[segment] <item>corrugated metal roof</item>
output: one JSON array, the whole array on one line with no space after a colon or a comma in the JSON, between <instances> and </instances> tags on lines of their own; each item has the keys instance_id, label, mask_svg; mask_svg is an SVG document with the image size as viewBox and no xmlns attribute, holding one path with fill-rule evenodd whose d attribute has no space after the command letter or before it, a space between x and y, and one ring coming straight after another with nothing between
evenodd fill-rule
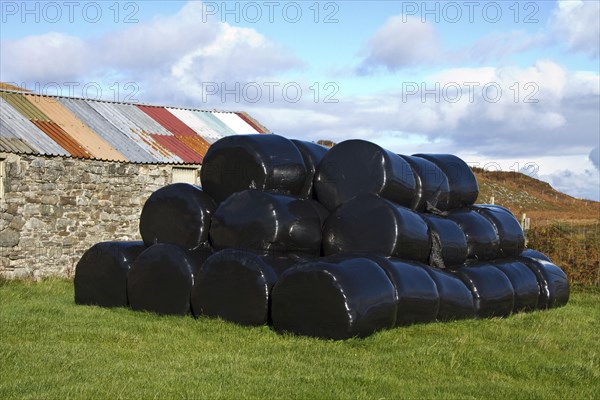
<instances>
[{"instance_id":1,"label":"corrugated metal roof","mask_svg":"<svg viewBox=\"0 0 600 400\"><path fill-rule=\"evenodd\" d=\"M38 154L37 150L33 149L25 142L21 139L17 137L12 136L8 137L9 136L0 135L0 152L10 152L19 153L34 154Z\"/></svg>"},{"instance_id":2,"label":"corrugated metal roof","mask_svg":"<svg viewBox=\"0 0 600 400\"><path fill-rule=\"evenodd\" d=\"M152 137L160 143L166 148L181 158L184 162L198 164L202 163L203 157L190 149L182 142L178 138L174 136L165 135L151 134Z\"/></svg>"},{"instance_id":3,"label":"corrugated metal roof","mask_svg":"<svg viewBox=\"0 0 600 400\"><path fill-rule=\"evenodd\" d=\"M71 112L67 109L55 98L26 94L25 98L33 104L64 130L69 135L84 147L92 157L99 159L113 160L118 161L126 161L127 159L106 141L94 132Z\"/></svg>"},{"instance_id":4,"label":"corrugated metal roof","mask_svg":"<svg viewBox=\"0 0 600 400\"><path fill-rule=\"evenodd\" d=\"M147 163L201 163L209 145L222 137L239 133L259 133L267 130L245 113L206 111L187 108L172 108L157 106L42 95L0 88L0 149L10 152L69 156L107 160Z\"/></svg>"},{"instance_id":5,"label":"corrugated metal roof","mask_svg":"<svg viewBox=\"0 0 600 400\"><path fill-rule=\"evenodd\" d=\"M163 107L148 106L142 105L136 106L170 132L177 136L197 136L196 132L185 124L175 116Z\"/></svg>"},{"instance_id":6,"label":"corrugated metal roof","mask_svg":"<svg viewBox=\"0 0 600 400\"><path fill-rule=\"evenodd\" d=\"M259 133L270 133L270 131L264 126L245 112L236 112L237 115Z\"/></svg>"},{"instance_id":7,"label":"corrugated metal roof","mask_svg":"<svg viewBox=\"0 0 600 400\"><path fill-rule=\"evenodd\" d=\"M74 157L85 158L94 158L82 145L69 135L56 123L49 121L44 121L34 120L33 122L38 128L44 132L51 138L58 143Z\"/></svg>"},{"instance_id":8,"label":"corrugated metal roof","mask_svg":"<svg viewBox=\"0 0 600 400\"><path fill-rule=\"evenodd\" d=\"M221 136L227 136L234 135L237 133L227 125L213 114L213 112L209 112L194 110L190 110L192 113L204 122L213 130Z\"/></svg>"},{"instance_id":9,"label":"corrugated metal roof","mask_svg":"<svg viewBox=\"0 0 600 400\"><path fill-rule=\"evenodd\" d=\"M236 114L234 113L213 113L213 115L219 119L233 130L237 134L256 134L260 132L255 129Z\"/></svg>"},{"instance_id":10,"label":"corrugated metal roof","mask_svg":"<svg viewBox=\"0 0 600 400\"><path fill-rule=\"evenodd\" d=\"M43 154L69 156L69 153L58 144L50 138L42 131L20 113L7 101L2 97L0 100L0 136L8 136L4 134L10 132L13 137L18 138L22 141L27 143L27 147L33 150L35 154Z\"/></svg>"},{"instance_id":11,"label":"corrugated metal roof","mask_svg":"<svg viewBox=\"0 0 600 400\"><path fill-rule=\"evenodd\" d=\"M76 116L81 120L86 122L89 127L97 134L113 146L117 151L125 156L127 160L135 162L154 163L158 161L133 140L128 136L119 130L83 100L66 98L62 98L58 100Z\"/></svg>"},{"instance_id":12,"label":"corrugated metal roof","mask_svg":"<svg viewBox=\"0 0 600 400\"><path fill-rule=\"evenodd\" d=\"M197 116L192 111L184 109L179 109L171 108L167 107L166 109L191 128L199 135L205 139L209 144L211 144L223 137L214 130L204 121Z\"/></svg>"},{"instance_id":13,"label":"corrugated metal roof","mask_svg":"<svg viewBox=\"0 0 600 400\"><path fill-rule=\"evenodd\" d=\"M96 111L120 131L129 137L134 141L160 163L183 163L184 161L179 157L173 154L160 143L154 139L151 135L145 132L122 112L133 105L93 101L86 101L87 104Z\"/></svg>"},{"instance_id":14,"label":"corrugated metal roof","mask_svg":"<svg viewBox=\"0 0 600 400\"><path fill-rule=\"evenodd\" d=\"M5 92L0 92L0 96L4 99L10 104L20 113L26 118L32 120L51 121L40 109L26 99L23 95L19 93Z\"/></svg>"}]
</instances>

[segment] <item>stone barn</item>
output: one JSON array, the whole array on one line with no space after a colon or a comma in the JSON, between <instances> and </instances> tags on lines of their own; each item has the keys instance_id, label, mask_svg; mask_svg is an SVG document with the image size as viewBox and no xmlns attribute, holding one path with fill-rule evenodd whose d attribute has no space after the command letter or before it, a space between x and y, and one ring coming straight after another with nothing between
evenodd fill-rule
<instances>
[{"instance_id":1,"label":"stone barn","mask_svg":"<svg viewBox=\"0 0 600 400\"><path fill-rule=\"evenodd\" d=\"M266 128L244 112L224 112L95 100L56 96L44 96L20 91L0 89L0 278L41 278L49 276L72 277L77 262L88 248L99 241L116 240L139 240L138 223L142 206L149 195L161 186L177 182L199 183L199 173L204 155L211 144L225 135L269 133Z\"/></svg>"}]
</instances>

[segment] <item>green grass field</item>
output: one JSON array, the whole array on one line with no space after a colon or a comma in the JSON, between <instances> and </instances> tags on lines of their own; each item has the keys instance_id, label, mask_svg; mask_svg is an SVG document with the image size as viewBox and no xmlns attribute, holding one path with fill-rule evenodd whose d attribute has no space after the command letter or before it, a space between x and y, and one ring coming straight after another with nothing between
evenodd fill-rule
<instances>
[{"instance_id":1,"label":"green grass field","mask_svg":"<svg viewBox=\"0 0 600 400\"><path fill-rule=\"evenodd\" d=\"M62 399L67 398L319 398L362 398L375 399L422 398L430 399L467 398L563 399L600 398L600 289L579 289L574 291L569 305L560 309L515 315L509 318L425 324L381 332L363 340L331 341L279 335L267 327L247 328L216 320L187 317L163 317L121 309L107 309L74 305L72 281L51 280L39 283L23 282L0 282L0 398Z\"/></svg>"}]
</instances>

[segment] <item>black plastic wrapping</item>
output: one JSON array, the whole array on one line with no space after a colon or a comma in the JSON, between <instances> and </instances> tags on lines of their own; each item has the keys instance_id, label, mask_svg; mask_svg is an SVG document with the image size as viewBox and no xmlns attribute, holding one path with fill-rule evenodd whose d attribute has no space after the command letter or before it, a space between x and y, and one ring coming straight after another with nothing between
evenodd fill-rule
<instances>
[{"instance_id":1,"label":"black plastic wrapping","mask_svg":"<svg viewBox=\"0 0 600 400\"><path fill-rule=\"evenodd\" d=\"M252 135L234 135L225 137L212 144L204 157L201 172L201 180L203 189L213 197L218 204L234 193L247 189L254 189L290 195L301 195L306 181L307 171L301 153L291 141L281 136L270 134L256 134Z\"/></svg>"},{"instance_id":2,"label":"black plastic wrapping","mask_svg":"<svg viewBox=\"0 0 600 400\"><path fill-rule=\"evenodd\" d=\"M300 152L304 161L306 167L307 173L304 186L300 194L301 197L306 198L315 198L314 187L313 182L317 167L320 162L329 149L325 147L315 143L294 139L290 140L294 143Z\"/></svg>"},{"instance_id":3,"label":"black plastic wrapping","mask_svg":"<svg viewBox=\"0 0 600 400\"><path fill-rule=\"evenodd\" d=\"M384 270L373 261L365 258L355 258L336 261L321 260L298 265L284 272L272 290L272 307L271 311L273 326L276 331L329 339L345 339L353 337L365 337L376 331L394 326L397 311L395 289Z\"/></svg>"},{"instance_id":4,"label":"black plastic wrapping","mask_svg":"<svg viewBox=\"0 0 600 400\"><path fill-rule=\"evenodd\" d=\"M430 214L419 214L428 225L432 244L432 249L429 261L429 265L441 268L450 268L461 265L466 261L468 254L468 247L466 238L464 233L457 223L451 220Z\"/></svg>"},{"instance_id":5,"label":"black plastic wrapping","mask_svg":"<svg viewBox=\"0 0 600 400\"><path fill-rule=\"evenodd\" d=\"M449 186L447 177L439 167L432 162L423 158L403 155L399 155L412 167L415 178L416 184L415 196L414 201L410 208L423 212L432 208L441 211L446 211L448 208L449 194Z\"/></svg>"},{"instance_id":6,"label":"black plastic wrapping","mask_svg":"<svg viewBox=\"0 0 600 400\"><path fill-rule=\"evenodd\" d=\"M551 259L546 255L536 250L532 249L525 249L519 256L532 258L546 261L551 262Z\"/></svg>"},{"instance_id":7,"label":"black plastic wrapping","mask_svg":"<svg viewBox=\"0 0 600 400\"><path fill-rule=\"evenodd\" d=\"M475 203L479 193L479 189L477 181L472 171L464 161L455 155L447 154L416 154L412 156L423 158L432 162L438 166L444 173L448 179L449 191L449 199L447 207L448 210L469 206Z\"/></svg>"},{"instance_id":8,"label":"black plastic wrapping","mask_svg":"<svg viewBox=\"0 0 600 400\"><path fill-rule=\"evenodd\" d=\"M436 284L440 300L440 304L437 317L438 320L443 321L471 318L475 316L474 302L472 294L465 284L459 278L452 274L434 267L422 266L423 269L427 271Z\"/></svg>"},{"instance_id":9,"label":"black plastic wrapping","mask_svg":"<svg viewBox=\"0 0 600 400\"><path fill-rule=\"evenodd\" d=\"M495 228L491 222L480 214L475 211L463 209L453 211L448 214L447 218L457 223L464 233L468 244L468 258L483 261L495 259L498 254L500 241Z\"/></svg>"},{"instance_id":10,"label":"black plastic wrapping","mask_svg":"<svg viewBox=\"0 0 600 400\"><path fill-rule=\"evenodd\" d=\"M499 239L499 257L506 258L519 256L524 249L525 237L522 229L519 223L512 213L506 208L496 205L478 205L471 206L476 211L488 219L496 229Z\"/></svg>"},{"instance_id":11,"label":"black plastic wrapping","mask_svg":"<svg viewBox=\"0 0 600 400\"><path fill-rule=\"evenodd\" d=\"M141 212L139 228L144 243L148 246L158 243L165 243L174 244L186 249L208 246L208 236L211 218L216 208L214 200L199 187L184 183L178 183L169 185L157 190L147 199Z\"/></svg>"},{"instance_id":12,"label":"black plastic wrapping","mask_svg":"<svg viewBox=\"0 0 600 400\"><path fill-rule=\"evenodd\" d=\"M293 260L285 258L264 257L250 252L233 249L226 249L212 255L204 264L196 276L191 299L192 311L196 317L202 315L213 317L219 317L225 320L243 325L263 325L269 323L270 301L270 292L278 277L284 270L295 264Z\"/></svg>"},{"instance_id":13,"label":"black plastic wrapping","mask_svg":"<svg viewBox=\"0 0 600 400\"><path fill-rule=\"evenodd\" d=\"M403 206L410 207L413 203L415 195L415 178L411 167L403 158L396 154L386 150L373 143L362 140L347 140L336 145L326 153L318 167L314 182L317 198L327 209L333 210L340 205L358 195L366 193L378 194L383 197Z\"/></svg>"},{"instance_id":14,"label":"black plastic wrapping","mask_svg":"<svg viewBox=\"0 0 600 400\"><path fill-rule=\"evenodd\" d=\"M511 283L514 293L514 312L527 311L531 311L537 308L540 294L540 288L536 276L533 271L520 261L511 259L499 260L492 263L507 276Z\"/></svg>"},{"instance_id":15,"label":"black plastic wrapping","mask_svg":"<svg viewBox=\"0 0 600 400\"><path fill-rule=\"evenodd\" d=\"M397 299L397 305L396 326L430 322L434 321L437 317L440 305L440 299L436 284L427 271L422 268L422 264L412 262L398 259L392 259L376 256L365 256L376 262L387 274L395 288Z\"/></svg>"},{"instance_id":16,"label":"black plastic wrapping","mask_svg":"<svg viewBox=\"0 0 600 400\"><path fill-rule=\"evenodd\" d=\"M190 298L194 279L193 271L198 269L195 259L186 251L177 246L168 244L155 244L141 253L134 263L129 273L127 286L130 306L134 310L140 310L169 315L187 315L190 311Z\"/></svg>"},{"instance_id":17,"label":"black plastic wrapping","mask_svg":"<svg viewBox=\"0 0 600 400\"><path fill-rule=\"evenodd\" d=\"M322 219L313 200L305 200L294 197L255 190L245 190L234 194L219 205L212 219L210 234L210 239L213 247L217 250L232 248L255 251L264 254L279 255L294 253L316 258L320 255Z\"/></svg>"},{"instance_id":18,"label":"black plastic wrapping","mask_svg":"<svg viewBox=\"0 0 600 400\"><path fill-rule=\"evenodd\" d=\"M511 283L508 277L498 268L490 264L477 264L459 268L454 272L465 284L472 292L476 316L481 318L507 316L513 311L514 305L514 291Z\"/></svg>"},{"instance_id":19,"label":"black plastic wrapping","mask_svg":"<svg viewBox=\"0 0 600 400\"><path fill-rule=\"evenodd\" d=\"M536 275L540 289L540 295L538 305L540 309L561 307L567 304L570 294L570 288L568 279L564 271L554 264L548 261L525 257L520 258Z\"/></svg>"},{"instance_id":20,"label":"black plastic wrapping","mask_svg":"<svg viewBox=\"0 0 600 400\"><path fill-rule=\"evenodd\" d=\"M365 253L389 256L416 261L427 262L431 248L430 238L427 225L416 212L393 203L374 194L362 194L348 201L333 211L325 223L323 231L323 251L325 255L344 253Z\"/></svg>"},{"instance_id":21,"label":"black plastic wrapping","mask_svg":"<svg viewBox=\"0 0 600 400\"><path fill-rule=\"evenodd\" d=\"M139 241L131 242L104 242L96 244L86 251L76 266L74 281L75 300L76 304L96 305L106 307L124 307L128 306L127 293L127 276L134 261L145 248L143 242Z\"/></svg>"}]
</instances>

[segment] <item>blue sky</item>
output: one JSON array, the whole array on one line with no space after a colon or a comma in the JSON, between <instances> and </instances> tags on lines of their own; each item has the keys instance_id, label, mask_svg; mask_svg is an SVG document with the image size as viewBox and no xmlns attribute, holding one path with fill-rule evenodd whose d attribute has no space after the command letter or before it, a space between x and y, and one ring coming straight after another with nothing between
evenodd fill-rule
<instances>
[{"instance_id":1,"label":"blue sky","mask_svg":"<svg viewBox=\"0 0 600 400\"><path fill-rule=\"evenodd\" d=\"M248 111L277 134L309 140L361 138L374 141L398 153L451 152L480 167L526 171L573 196L600 200L598 157L600 122L600 5L599 1L572 1L438 2L407 1L207 2L163 1L87 2L1 2L0 80L24 85L30 89L94 98L99 87L104 99L147 103Z\"/></svg>"}]
</instances>

